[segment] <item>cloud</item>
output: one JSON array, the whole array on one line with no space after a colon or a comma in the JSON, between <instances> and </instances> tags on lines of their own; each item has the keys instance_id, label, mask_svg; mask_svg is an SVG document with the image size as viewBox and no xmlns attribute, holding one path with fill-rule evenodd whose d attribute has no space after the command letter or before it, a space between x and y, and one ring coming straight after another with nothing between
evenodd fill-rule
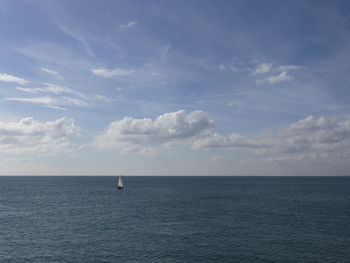
<instances>
[{"instance_id":1,"label":"cloud","mask_svg":"<svg viewBox=\"0 0 350 263\"><path fill-rule=\"evenodd\" d=\"M259 149L269 147L269 146L262 143L256 140L248 139L236 133L232 133L232 134L226 137L221 135L217 133L213 133L215 134L210 134L209 136L197 139L193 144L192 148L197 150L201 148L225 148L248 149Z\"/></svg>"},{"instance_id":2,"label":"cloud","mask_svg":"<svg viewBox=\"0 0 350 263\"><path fill-rule=\"evenodd\" d=\"M282 65L274 68L272 63L263 63L259 65L256 68L250 75L264 74L272 72L280 72L280 74L267 77L263 79L256 80L257 85L258 84L267 83L273 84L286 81L290 81L294 78L290 75L288 75L288 72L302 69L306 68L306 67L294 65Z\"/></svg>"},{"instance_id":3,"label":"cloud","mask_svg":"<svg viewBox=\"0 0 350 263\"><path fill-rule=\"evenodd\" d=\"M288 75L286 71L282 72L279 75L271 76L262 80L257 80L256 82L257 84L268 83L273 84L286 81L290 81L294 78L292 76Z\"/></svg>"},{"instance_id":4,"label":"cloud","mask_svg":"<svg viewBox=\"0 0 350 263\"><path fill-rule=\"evenodd\" d=\"M30 82L26 80L21 78L17 77L4 73L0 73L0 81L6 82L15 83L22 85L26 85Z\"/></svg>"},{"instance_id":5,"label":"cloud","mask_svg":"<svg viewBox=\"0 0 350 263\"><path fill-rule=\"evenodd\" d=\"M170 49L171 45L169 44L165 46L162 50L161 60L164 60L167 54Z\"/></svg>"},{"instance_id":6,"label":"cloud","mask_svg":"<svg viewBox=\"0 0 350 263\"><path fill-rule=\"evenodd\" d=\"M309 116L299 121L272 131L263 133L252 138L247 138L239 134L233 133L227 137L216 133L198 138L194 141L192 148L197 150L203 148L216 148L239 149L244 149L255 153L269 156L265 160L277 162L293 162L302 160L305 161L323 161L327 162L334 161L343 161L350 158L350 119L337 117L323 117L317 118L313 116Z\"/></svg>"},{"instance_id":7,"label":"cloud","mask_svg":"<svg viewBox=\"0 0 350 263\"><path fill-rule=\"evenodd\" d=\"M42 71L52 75L57 79L63 79L63 77L57 72L53 70L45 68L41 68Z\"/></svg>"},{"instance_id":8,"label":"cloud","mask_svg":"<svg viewBox=\"0 0 350 263\"><path fill-rule=\"evenodd\" d=\"M283 71L281 72L286 71L291 71L296 70L305 69L306 67L294 65L286 65L282 66L278 66L274 71L280 72Z\"/></svg>"},{"instance_id":9,"label":"cloud","mask_svg":"<svg viewBox=\"0 0 350 263\"><path fill-rule=\"evenodd\" d=\"M94 57L94 55L90 46L86 40L81 36L77 33L72 31L72 30L67 28L63 26L60 26L61 31L63 32L74 39L81 44L89 55L90 57Z\"/></svg>"},{"instance_id":10,"label":"cloud","mask_svg":"<svg viewBox=\"0 0 350 263\"><path fill-rule=\"evenodd\" d=\"M123 25L123 24L119 26L123 29L131 28L137 25L139 23L136 21L132 21L128 23Z\"/></svg>"},{"instance_id":11,"label":"cloud","mask_svg":"<svg viewBox=\"0 0 350 263\"><path fill-rule=\"evenodd\" d=\"M64 93L76 95L83 98L85 98L87 97L83 94L79 92L77 92L69 88L48 83L41 83L46 87L40 88L30 88L16 87L16 89L24 92L33 94L42 93L47 93L60 94Z\"/></svg>"},{"instance_id":12,"label":"cloud","mask_svg":"<svg viewBox=\"0 0 350 263\"><path fill-rule=\"evenodd\" d=\"M188 114L183 110L162 114L154 120L147 118L140 119L128 117L112 122L104 132L95 138L93 146L100 149L109 148L119 149L123 152L128 152L146 155L155 155L162 149L170 150L175 147L188 147L194 150L211 149L244 150L254 155L259 156L262 160L270 162L281 162L314 161L327 163L348 160L350 156L350 119L345 117L319 117L309 116L291 124L272 130L262 132L254 136L247 137L234 132L226 136L213 131L215 123L207 117L202 111L193 111Z\"/></svg>"},{"instance_id":13,"label":"cloud","mask_svg":"<svg viewBox=\"0 0 350 263\"><path fill-rule=\"evenodd\" d=\"M134 73L134 70L127 70L118 68L112 69L113 70L102 68L98 68L100 69L92 69L92 71L94 74L108 78L110 78L120 76L126 76L131 74Z\"/></svg>"},{"instance_id":14,"label":"cloud","mask_svg":"<svg viewBox=\"0 0 350 263\"><path fill-rule=\"evenodd\" d=\"M6 100L11 101L24 102L28 103L37 104L47 107L61 110L65 110L66 109L60 106L72 106L70 105L77 106L87 106L88 104L84 101L76 98L68 97L53 98L48 96L43 96L41 97L24 98L22 97L7 97Z\"/></svg>"},{"instance_id":15,"label":"cloud","mask_svg":"<svg viewBox=\"0 0 350 263\"><path fill-rule=\"evenodd\" d=\"M102 95L98 94L97 96L96 94L96 99L101 101L110 102L112 101L112 99Z\"/></svg>"},{"instance_id":16,"label":"cloud","mask_svg":"<svg viewBox=\"0 0 350 263\"><path fill-rule=\"evenodd\" d=\"M50 121L42 123L36 121L32 118L26 118L22 119L18 122L0 122L0 152L7 153L23 154L24 153L55 153L68 147L70 138L78 136L80 133L80 127L76 125L73 119L64 117L54 121Z\"/></svg>"},{"instance_id":17,"label":"cloud","mask_svg":"<svg viewBox=\"0 0 350 263\"><path fill-rule=\"evenodd\" d=\"M255 70L251 73L251 75L264 74L270 72L272 68L272 63L263 63L259 65L258 65Z\"/></svg>"},{"instance_id":18,"label":"cloud","mask_svg":"<svg viewBox=\"0 0 350 263\"><path fill-rule=\"evenodd\" d=\"M43 83L44 87L38 88L16 87L17 90L28 93L33 94L49 93L60 96L56 97L49 96L25 97L7 97L6 100L11 101L23 102L41 105L47 107L61 110L65 110L64 106L88 106L88 103L83 99L87 99L85 95L79 92L77 92L66 87L56 85L48 83ZM68 94L77 96L81 98L79 98L68 96ZM62 96L63 93L66 96Z\"/></svg>"},{"instance_id":19,"label":"cloud","mask_svg":"<svg viewBox=\"0 0 350 263\"><path fill-rule=\"evenodd\" d=\"M176 112L166 113L158 117L154 120L146 118L142 119L137 119L130 117L126 117L118 121L112 122L102 135L97 137L93 144L98 148L119 148L125 151L140 151L141 148L151 145L159 146L161 144L177 141L183 141L200 135L208 131L213 126L213 121L208 119L202 111L194 111L188 114L183 109Z\"/></svg>"},{"instance_id":20,"label":"cloud","mask_svg":"<svg viewBox=\"0 0 350 263\"><path fill-rule=\"evenodd\" d=\"M230 101L227 105L227 106L232 108L237 112L241 111L246 107L246 103L245 101L237 100L232 100L234 101Z\"/></svg>"}]
</instances>

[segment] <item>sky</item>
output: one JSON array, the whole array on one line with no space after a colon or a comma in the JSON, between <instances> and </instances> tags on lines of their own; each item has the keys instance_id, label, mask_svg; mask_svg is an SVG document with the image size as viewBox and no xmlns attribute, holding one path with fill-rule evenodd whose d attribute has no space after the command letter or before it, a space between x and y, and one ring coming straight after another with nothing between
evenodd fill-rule
<instances>
[{"instance_id":1,"label":"sky","mask_svg":"<svg viewBox=\"0 0 350 263\"><path fill-rule=\"evenodd\" d=\"M350 175L350 1L280 1L182 0L176 1L134 0L130 1L54 0L0 0L0 175L256 175Z\"/></svg>"}]
</instances>

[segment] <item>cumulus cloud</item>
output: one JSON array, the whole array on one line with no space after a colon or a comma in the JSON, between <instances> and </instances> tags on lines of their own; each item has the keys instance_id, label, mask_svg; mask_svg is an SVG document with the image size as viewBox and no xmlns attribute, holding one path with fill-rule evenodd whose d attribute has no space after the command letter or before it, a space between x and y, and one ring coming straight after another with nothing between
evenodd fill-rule
<instances>
[{"instance_id":1,"label":"cumulus cloud","mask_svg":"<svg viewBox=\"0 0 350 263\"><path fill-rule=\"evenodd\" d=\"M251 74L251 75L264 74L270 72L272 68L272 63L263 63L259 65L255 68L255 69Z\"/></svg>"},{"instance_id":2,"label":"cumulus cloud","mask_svg":"<svg viewBox=\"0 0 350 263\"><path fill-rule=\"evenodd\" d=\"M54 153L69 147L69 139L80 134L80 128L75 123L73 119L64 117L54 121L50 121L42 123L36 121L32 118L25 118L17 122L0 122L0 152L20 154L25 153Z\"/></svg>"},{"instance_id":3,"label":"cumulus cloud","mask_svg":"<svg viewBox=\"0 0 350 263\"><path fill-rule=\"evenodd\" d=\"M339 150L350 137L350 120L333 117L327 118L323 117L317 118L313 116L308 116L308 117L297 122L281 128L279 131L274 134L274 144L278 146L280 152L287 153L312 151L316 152L323 151L332 151L335 149Z\"/></svg>"},{"instance_id":4,"label":"cumulus cloud","mask_svg":"<svg viewBox=\"0 0 350 263\"><path fill-rule=\"evenodd\" d=\"M238 134L234 133L228 136L224 136L216 133L212 134L196 139L193 144L193 148L197 150L203 148L217 148L240 149L250 150L257 154L262 154L270 156L265 160L280 162L307 160L342 160L350 158L350 119L335 117L331 117L327 118L323 117L317 118L313 116L309 116L299 121L272 131L263 133L252 138L247 138Z\"/></svg>"},{"instance_id":5,"label":"cumulus cloud","mask_svg":"<svg viewBox=\"0 0 350 263\"><path fill-rule=\"evenodd\" d=\"M270 146L262 143L257 140L248 139L240 135L241 134L233 133L227 137L216 133L209 135L205 137L200 138L194 141L192 148L197 150L201 148L221 148L226 147L226 148L249 149L259 149L268 147Z\"/></svg>"},{"instance_id":6,"label":"cumulus cloud","mask_svg":"<svg viewBox=\"0 0 350 263\"><path fill-rule=\"evenodd\" d=\"M110 78L120 76L124 76L129 75L135 72L133 71L135 70L129 70L117 68L113 69L98 68L100 69L92 69L92 72L96 75L102 76L106 78Z\"/></svg>"},{"instance_id":7,"label":"cumulus cloud","mask_svg":"<svg viewBox=\"0 0 350 263\"><path fill-rule=\"evenodd\" d=\"M30 82L26 80L15 76L4 73L0 73L0 81L6 82L15 83L22 85L25 85L29 83Z\"/></svg>"},{"instance_id":8,"label":"cumulus cloud","mask_svg":"<svg viewBox=\"0 0 350 263\"><path fill-rule=\"evenodd\" d=\"M266 82L272 84L278 83L281 82L290 81L294 78L292 76L288 75L286 71L284 71L277 75L273 76L271 76L262 80L258 80L256 81L258 85L259 84L266 83Z\"/></svg>"},{"instance_id":9,"label":"cumulus cloud","mask_svg":"<svg viewBox=\"0 0 350 263\"><path fill-rule=\"evenodd\" d=\"M130 23L120 25L121 28L124 29L130 28L135 26L139 23L136 21L133 21L129 22Z\"/></svg>"},{"instance_id":10,"label":"cumulus cloud","mask_svg":"<svg viewBox=\"0 0 350 263\"><path fill-rule=\"evenodd\" d=\"M350 158L350 119L337 117L319 117L309 116L301 120L273 130L263 132L254 136L247 137L234 132L227 136L214 132L214 123L201 111L194 111L187 114L183 109L176 112L166 113L153 120L148 118L139 119L130 117L125 117L120 120L112 122L104 132L95 138L93 145L98 148L115 148L125 152L129 152L147 155L155 155L161 149L171 150L171 148L178 146L190 147L194 150L210 149L244 150L262 158L262 160L278 162L317 161L346 160Z\"/></svg>"},{"instance_id":11,"label":"cumulus cloud","mask_svg":"<svg viewBox=\"0 0 350 263\"><path fill-rule=\"evenodd\" d=\"M201 135L208 131L213 125L213 121L207 118L205 114L201 111L194 111L188 114L183 109L176 112L166 113L158 117L154 120L146 118L142 119L137 119L130 117L126 117L118 121L112 122L104 133L97 137L93 144L99 148L120 148L126 151L135 151L134 149L140 150L140 146L145 147L151 145L158 145L168 143L174 141L184 141Z\"/></svg>"}]
</instances>

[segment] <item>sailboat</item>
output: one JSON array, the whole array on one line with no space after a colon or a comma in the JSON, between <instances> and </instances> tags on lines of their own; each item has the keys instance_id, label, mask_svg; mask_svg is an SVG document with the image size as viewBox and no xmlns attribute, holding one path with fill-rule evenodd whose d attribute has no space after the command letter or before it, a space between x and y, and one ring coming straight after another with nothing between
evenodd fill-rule
<instances>
[{"instance_id":1,"label":"sailboat","mask_svg":"<svg viewBox=\"0 0 350 263\"><path fill-rule=\"evenodd\" d=\"M122 180L120 175L119 177L118 184L117 185L117 189L123 189L123 185Z\"/></svg>"}]
</instances>

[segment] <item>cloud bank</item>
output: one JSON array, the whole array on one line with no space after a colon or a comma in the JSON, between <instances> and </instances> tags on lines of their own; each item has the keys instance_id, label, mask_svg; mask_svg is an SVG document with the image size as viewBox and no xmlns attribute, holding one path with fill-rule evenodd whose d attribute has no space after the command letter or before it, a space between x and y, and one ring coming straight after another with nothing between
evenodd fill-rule
<instances>
[{"instance_id":1,"label":"cloud bank","mask_svg":"<svg viewBox=\"0 0 350 263\"><path fill-rule=\"evenodd\" d=\"M350 119L337 117L319 117L309 116L297 122L266 132L262 132L249 138L237 133L233 133L227 136L214 132L214 123L201 111L194 111L188 114L183 110L175 112L165 113L154 120L146 118L142 119L137 119L130 117L126 117L120 120L112 122L104 132L96 138L92 145L98 148L117 148L125 152L151 152L155 153L162 148L181 143L190 147L195 150L210 148L233 150L244 150L267 161L277 161L292 162L301 160L334 162L350 158Z\"/></svg>"},{"instance_id":2,"label":"cloud bank","mask_svg":"<svg viewBox=\"0 0 350 263\"><path fill-rule=\"evenodd\" d=\"M313 116L309 116L299 121L272 131L262 133L252 138L247 138L235 133L228 136L224 136L216 133L212 134L205 138L199 138L193 144L193 149L212 148L243 149L251 151L256 154L267 156L266 160L273 161L284 161L284 162L305 160L333 162L342 161L346 160L350 158L350 119L337 117L323 117L317 118Z\"/></svg>"}]
</instances>

